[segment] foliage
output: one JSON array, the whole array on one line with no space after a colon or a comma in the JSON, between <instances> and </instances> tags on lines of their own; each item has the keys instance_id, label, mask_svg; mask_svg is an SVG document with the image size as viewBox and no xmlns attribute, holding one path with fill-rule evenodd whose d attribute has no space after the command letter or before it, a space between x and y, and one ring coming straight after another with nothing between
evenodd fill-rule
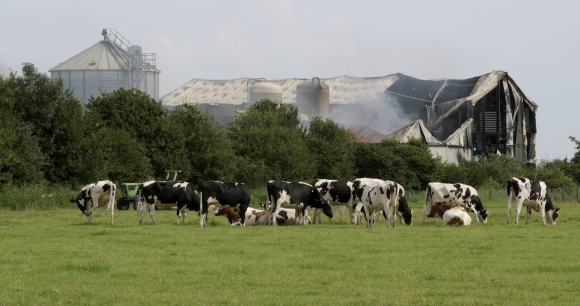
<instances>
[{"instance_id":1,"label":"foliage","mask_svg":"<svg viewBox=\"0 0 580 306\"><path fill-rule=\"evenodd\" d=\"M264 99L255 103L243 112L238 113L230 124L229 133L236 155L246 159L246 169L265 166L269 167L258 175L262 176L265 172L274 174L268 179L276 179L293 181L308 180L314 177L316 172L315 161L303 140L305 132L299 127L298 110L293 105L287 106ZM236 172L235 177L247 177L251 174Z\"/></svg>"},{"instance_id":2,"label":"foliage","mask_svg":"<svg viewBox=\"0 0 580 306\"><path fill-rule=\"evenodd\" d=\"M570 135L570 139L576 146L576 151L574 155L570 161L570 167L568 171L568 174L575 180L576 184L580 185L580 139L576 139L575 137L571 136Z\"/></svg>"},{"instance_id":3,"label":"foliage","mask_svg":"<svg viewBox=\"0 0 580 306\"><path fill-rule=\"evenodd\" d=\"M315 117L310 123L308 132L305 136L305 142L316 163L316 169L315 178L328 178L346 180L352 179L354 175L354 162L355 136L330 119L323 120L319 117Z\"/></svg>"},{"instance_id":4,"label":"foliage","mask_svg":"<svg viewBox=\"0 0 580 306\"><path fill-rule=\"evenodd\" d=\"M438 177L438 168L441 160L433 158L426 144L419 140L415 139L411 139L407 144L401 144L394 140L384 140L379 144L375 144L357 143L355 154L355 169L357 177L368 177L392 180L398 182L408 189L424 189L429 182L437 181Z\"/></svg>"},{"instance_id":5,"label":"foliage","mask_svg":"<svg viewBox=\"0 0 580 306\"><path fill-rule=\"evenodd\" d=\"M224 127L220 124L210 115L206 112L202 112L198 105L184 104L178 106L169 113L166 128L168 135L172 131L176 131L173 141L168 142L168 146L165 151L173 151L178 154L172 154L177 159L186 159L175 165L183 165L188 170L184 172L183 177L192 182L198 183L204 180L217 180L230 181L234 178L232 174L235 170L235 163L234 152L231 148L230 140Z\"/></svg>"}]
</instances>

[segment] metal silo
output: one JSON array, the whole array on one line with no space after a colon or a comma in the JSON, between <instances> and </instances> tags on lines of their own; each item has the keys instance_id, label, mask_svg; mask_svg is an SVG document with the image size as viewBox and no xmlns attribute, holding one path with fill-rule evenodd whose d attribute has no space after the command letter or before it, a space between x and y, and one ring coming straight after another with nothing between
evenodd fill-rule
<instances>
[{"instance_id":1,"label":"metal silo","mask_svg":"<svg viewBox=\"0 0 580 306\"><path fill-rule=\"evenodd\" d=\"M280 85L273 83L265 81L265 79L250 79L247 81L248 91L248 102L247 106L250 106L256 102L263 99L269 99L272 101L282 102L283 93L283 89ZM253 84L250 88L249 85L251 81L258 81L260 82Z\"/></svg>"},{"instance_id":2,"label":"metal silo","mask_svg":"<svg viewBox=\"0 0 580 306\"><path fill-rule=\"evenodd\" d=\"M65 88L74 88L74 95L85 104L91 96L100 96L101 90L111 92L120 88L136 88L148 94L155 99L159 100L159 71L156 67L156 53L142 53L140 46L135 46L114 29L105 29L101 32L105 39L49 70L51 74L51 78L56 79L60 76L63 80Z\"/></svg>"},{"instance_id":3,"label":"metal silo","mask_svg":"<svg viewBox=\"0 0 580 306\"><path fill-rule=\"evenodd\" d=\"M329 116L329 86L323 83L321 83L319 77L314 77L313 79L297 85L296 92L296 100L300 113L307 115L310 122L314 117L318 116L326 120Z\"/></svg>"}]
</instances>

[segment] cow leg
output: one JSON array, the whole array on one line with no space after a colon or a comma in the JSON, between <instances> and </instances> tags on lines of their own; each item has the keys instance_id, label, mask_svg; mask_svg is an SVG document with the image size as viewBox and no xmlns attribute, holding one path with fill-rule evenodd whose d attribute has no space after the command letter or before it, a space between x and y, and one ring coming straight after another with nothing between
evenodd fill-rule
<instances>
[{"instance_id":1,"label":"cow leg","mask_svg":"<svg viewBox=\"0 0 580 306\"><path fill-rule=\"evenodd\" d=\"M183 206L178 203L177 205L176 218L176 225L179 225L179 220L181 216L182 212L182 210L184 206ZM185 224L185 221L184 222Z\"/></svg>"},{"instance_id":2,"label":"cow leg","mask_svg":"<svg viewBox=\"0 0 580 306\"><path fill-rule=\"evenodd\" d=\"M321 220L322 210L321 208L317 208L315 211L316 216L317 214L318 219L318 223L321 224Z\"/></svg>"},{"instance_id":3,"label":"cow leg","mask_svg":"<svg viewBox=\"0 0 580 306\"><path fill-rule=\"evenodd\" d=\"M239 213L241 221L241 225L244 226L245 226L245 219L247 208L249 205L249 203L245 203L247 204L241 204L239 207Z\"/></svg>"},{"instance_id":4,"label":"cow leg","mask_svg":"<svg viewBox=\"0 0 580 306\"><path fill-rule=\"evenodd\" d=\"M140 201L140 218L139 225L142 225L143 223L143 219L147 211L148 207L148 203L141 203Z\"/></svg>"},{"instance_id":5,"label":"cow leg","mask_svg":"<svg viewBox=\"0 0 580 306\"><path fill-rule=\"evenodd\" d=\"M511 190L509 196L508 194L507 209L507 224L509 224L510 215L512 202L512 193Z\"/></svg>"},{"instance_id":6,"label":"cow leg","mask_svg":"<svg viewBox=\"0 0 580 306\"><path fill-rule=\"evenodd\" d=\"M367 221L366 219L367 223L367 228L371 228L372 227L371 224L371 214L368 208L368 206L367 208L365 204L365 214ZM373 220L372 220L373 222L375 221Z\"/></svg>"},{"instance_id":7,"label":"cow leg","mask_svg":"<svg viewBox=\"0 0 580 306\"><path fill-rule=\"evenodd\" d=\"M424 217L423 222L425 225L427 217L432 207L432 205L431 201L427 200L426 201L424 207ZM437 223L437 218L436 216L434 217L435 223Z\"/></svg>"},{"instance_id":8,"label":"cow leg","mask_svg":"<svg viewBox=\"0 0 580 306\"><path fill-rule=\"evenodd\" d=\"M542 222L544 226L546 225L545 216L545 202L546 204L545 200L540 206L540 212L542 220Z\"/></svg>"},{"instance_id":9,"label":"cow leg","mask_svg":"<svg viewBox=\"0 0 580 306\"><path fill-rule=\"evenodd\" d=\"M527 209L526 220L525 224L527 225L529 223L529 219L531 215L531 208L527 206L526 207Z\"/></svg>"},{"instance_id":10,"label":"cow leg","mask_svg":"<svg viewBox=\"0 0 580 306\"><path fill-rule=\"evenodd\" d=\"M340 205L342 206L339 206L340 215L341 217L341 221L344 222L344 215L346 207L344 205Z\"/></svg>"},{"instance_id":11,"label":"cow leg","mask_svg":"<svg viewBox=\"0 0 580 306\"><path fill-rule=\"evenodd\" d=\"M155 210L155 204L150 204L149 207L149 213L153 224L156 225L157 225L154 214Z\"/></svg>"},{"instance_id":12,"label":"cow leg","mask_svg":"<svg viewBox=\"0 0 580 306\"><path fill-rule=\"evenodd\" d=\"M518 200L517 202L516 213L516 217L515 224L518 225L519 217L521 210L523 202L523 200Z\"/></svg>"}]
</instances>

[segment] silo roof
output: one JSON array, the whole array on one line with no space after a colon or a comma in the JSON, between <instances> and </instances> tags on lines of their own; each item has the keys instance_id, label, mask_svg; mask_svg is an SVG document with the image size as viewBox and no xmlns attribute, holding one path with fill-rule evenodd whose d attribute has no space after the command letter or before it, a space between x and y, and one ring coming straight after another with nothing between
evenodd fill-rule
<instances>
[{"instance_id":1,"label":"silo roof","mask_svg":"<svg viewBox=\"0 0 580 306\"><path fill-rule=\"evenodd\" d=\"M125 59L117 56L115 51L109 42L101 41L96 44L56 66L49 70L50 71L57 70L55 71L68 70L125 70ZM123 50L118 50L121 52L126 52Z\"/></svg>"}]
</instances>

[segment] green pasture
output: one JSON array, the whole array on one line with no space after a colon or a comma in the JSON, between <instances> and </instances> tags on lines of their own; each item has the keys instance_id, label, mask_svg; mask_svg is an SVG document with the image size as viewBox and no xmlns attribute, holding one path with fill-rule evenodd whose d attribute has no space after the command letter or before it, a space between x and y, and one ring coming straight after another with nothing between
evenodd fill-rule
<instances>
[{"instance_id":1,"label":"green pasture","mask_svg":"<svg viewBox=\"0 0 580 306\"><path fill-rule=\"evenodd\" d=\"M415 213L413 225L387 228L384 219L370 229L323 217L323 225L267 227L229 227L224 217L209 216L208 228L199 229L197 215L190 212L187 224L175 225L175 211L156 211L158 226L153 226L147 215L143 226L138 226L137 211L115 211L115 224L111 227L108 215L97 217L105 210L99 209L91 225L78 209L26 210L0 210L0 305L184 305L414 305L421 304L444 305L578 305L580 301L580 204L571 202L555 205L562 208L556 226L542 226L539 214L534 213L528 226L521 220L520 225L506 224L505 203L485 203L490 213L489 223L460 228L435 225L432 219L422 225L422 206L412 202Z\"/></svg>"}]
</instances>

